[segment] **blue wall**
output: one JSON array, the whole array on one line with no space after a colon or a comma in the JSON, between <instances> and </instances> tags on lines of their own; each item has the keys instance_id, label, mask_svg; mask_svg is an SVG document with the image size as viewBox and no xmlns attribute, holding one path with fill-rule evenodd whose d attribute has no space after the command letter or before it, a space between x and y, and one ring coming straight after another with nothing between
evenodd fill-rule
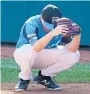
<instances>
[{"instance_id":1,"label":"blue wall","mask_svg":"<svg viewBox=\"0 0 90 94\"><path fill-rule=\"evenodd\" d=\"M41 11L44 6L51 3L52 4L53 4L59 7L62 12L64 16L71 18L74 22L78 23L82 29L82 33L81 44L82 45L90 46L90 3L88 0L87 2L83 1L54 1L28 1L30 2L22 1L2 1L1 8L1 18L2 16L1 24L2 28L0 29L2 30L1 35L1 41L4 42L17 42L21 28L25 21L30 17L37 14L40 14Z\"/></svg>"}]
</instances>

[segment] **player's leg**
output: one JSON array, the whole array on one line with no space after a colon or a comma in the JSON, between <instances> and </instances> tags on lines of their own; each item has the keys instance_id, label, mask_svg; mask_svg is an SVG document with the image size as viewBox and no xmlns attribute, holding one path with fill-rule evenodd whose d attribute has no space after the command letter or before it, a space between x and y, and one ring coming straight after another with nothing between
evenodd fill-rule
<instances>
[{"instance_id":1,"label":"player's leg","mask_svg":"<svg viewBox=\"0 0 90 94\"><path fill-rule=\"evenodd\" d=\"M62 46L60 46L59 50L58 48L50 49L45 49L38 53L36 57L35 64L34 62L33 68L39 68L43 70L44 68L48 68L53 65L57 63L58 62L59 63L58 67L60 67L59 70L61 71L68 68L67 67L67 66L72 65L78 62L78 61L80 57L79 51L78 50L75 52L70 52L66 47ZM57 68L53 69L53 71L57 70L55 69ZM48 74L45 75L48 76ZM52 75L52 72L51 73Z\"/></svg>"},{"instance_id":2,"label":"player's leg","mask_svg":"<svg viewBox=\"0 0 90 94\"><path fill-rule=\"evenodd\" d=\"M18 49L16 49L14 53L14 57L16 61L16 62L19 66L21 70L21 72L19 74L19 79L20 79L18 83L15 88L18 92L19 91L27 89L29 82L32 77L32 74L31 69L35 59L36 54L37 53L33 51L31 45L29 44L27 44L23 46Z\"/></svg>"},{"instance_id":3,"label":"player's leg","mask_svg":"<svg viewBox=\"0 0 90 94\"><path fill-rule=\"evenodd\" d=\"M36 62L34 63L33 68L38 68L42 70L38 73L38 74L34 79L34 80L39 82L39 83L44 85L49 89L58 90L62 89L61 88L58 84L54 83L52 79L51 78L52 75L62 71L69 68L74 64L78 62L80 56L78 51L74 52L76 53L71 52L65 47L61 48L63 49L45 49L38 53L38 54L36 58Z\"/></svg>"}]
</instances>

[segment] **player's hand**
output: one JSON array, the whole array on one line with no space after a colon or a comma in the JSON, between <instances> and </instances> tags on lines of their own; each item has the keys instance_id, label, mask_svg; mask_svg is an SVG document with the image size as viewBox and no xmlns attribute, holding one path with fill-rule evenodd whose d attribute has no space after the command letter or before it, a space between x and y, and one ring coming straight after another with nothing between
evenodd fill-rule
<instances>
[{"instance_id":1,"label":"player's hand","mask_svg":"<svg viewBox=\"0 0 90 94\"><path fill-rule=\"evenodd\" d=\"M55 29L51 31L51 32L53 36L57 36L57 35L61 34L65 35L66 33L66 31L67 33L69 29L67 25L58 25Z\"/></svg>"}]
</instances>

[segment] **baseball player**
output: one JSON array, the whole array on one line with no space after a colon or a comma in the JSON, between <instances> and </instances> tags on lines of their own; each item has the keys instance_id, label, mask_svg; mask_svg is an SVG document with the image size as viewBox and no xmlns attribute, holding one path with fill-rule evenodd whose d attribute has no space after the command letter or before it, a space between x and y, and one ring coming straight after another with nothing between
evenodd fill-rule
<instances>
[{"instance_id":1,"label":"baseball player","mask_svg":"<svg viewBox=\"0 0 90 94\"><path fill-rule=\"evenodd\" d=\"M17 43L15 52L14 53L14 57L16 61L16 63L20 66L21 70L21 71L19 74L19 81L15 88L16 91L20 91L25 90L28 88L28 83L29 85L30 80L32 80L32 69L40 69L40 70L37 75L33 78L33 80L40 84L45 86L47 89L52 90L61 90L62 88L60 85L54 82L53 78L57 73L67 69L69 68L76 63L77 63L80 57L79 51L78 50L80 42L80 38L81 34L79 33L74 35L71 41L68 42L70 43L65 44L68 40L67 36L64 42L63 43L66 45L60 45L62 44L62 39L66 36L70 29L67 24L58 25L55 27L53 23L52 19L56 17L57 18L62 18L62 14L59 9L59 8L53 5L49 4L50 5L45 6L42 11L40 15L37 15L30 18L26 21L21 30L19 39Z\"/></svg>"}]
</instances>

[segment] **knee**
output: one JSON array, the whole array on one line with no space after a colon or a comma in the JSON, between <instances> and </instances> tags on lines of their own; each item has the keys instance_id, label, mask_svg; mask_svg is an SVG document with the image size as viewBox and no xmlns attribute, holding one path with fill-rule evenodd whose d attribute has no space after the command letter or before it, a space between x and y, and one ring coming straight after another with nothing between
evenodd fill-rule
<instances>
[{"instance_id":1,"label":"knee","mask_svg":"<svg viewBox=\"0 0 90 94\"><path fill-rule=\"evenodd\" d=\"M73 63L77 63L79 61L80 57L80 53L77 49L77 51L73 53Z\"/></svg>"},{"instance_id":2,"label":"knee","mask_svg":"<svg viewBox=\"0 0 90 94\"><path fill-rule=\"evenodd\" d=\"M15 63L21 64L23 62L27 62L27 64L29 60L31 60L35 59L36 55L36 53L32 48L30 45L25 45L20 48L15 50L15 52L13 53L15 61L17 62Z\"/></svg>"}]
</instances>

